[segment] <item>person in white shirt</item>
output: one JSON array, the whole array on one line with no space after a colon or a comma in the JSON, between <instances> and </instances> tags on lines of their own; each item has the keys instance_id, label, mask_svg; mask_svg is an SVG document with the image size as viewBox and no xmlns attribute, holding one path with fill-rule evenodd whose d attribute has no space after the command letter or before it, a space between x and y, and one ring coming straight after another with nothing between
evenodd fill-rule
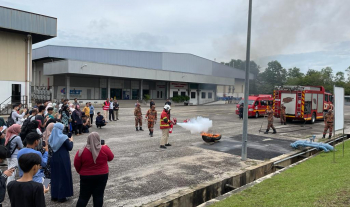
<instances>
[{"instance_id":1,"label":"person in white shirt","mask_svg":"<svg viewBox=\"0 0 350 207\"><path fill-rule=\"evenodd\" d=\"M23 113L22 114L18 114L19 105L15 104L14 106L13 104L13 111L11 113L11 117L15 122L17 124L21 125L22 123L23 118L25 115L27 110L25 109L23 109Z\"/></svg>"},{"instance_id":2,"label":"person in white shirt","mask_svg":"<svg viewBox=\"0 0 350 207\"><path fill-rule=\"evenodd\" d=\"M115 120L113 111L114 107L114 103L113 98L110 98L110 102L108 103L110 103L109 108L109 119L110 121L114 121Z\"/></svg>"}]
</instances>

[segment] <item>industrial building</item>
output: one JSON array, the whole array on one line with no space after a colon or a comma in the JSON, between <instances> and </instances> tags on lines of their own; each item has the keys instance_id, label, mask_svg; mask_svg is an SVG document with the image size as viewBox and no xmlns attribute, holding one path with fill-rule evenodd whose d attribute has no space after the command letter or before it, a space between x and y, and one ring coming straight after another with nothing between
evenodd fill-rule
<instances>
[{"instance_id":1,"label":"industrial building","mask_svg":"<svg viewBox=\"0 0 350 207\"><path fill-rule=\"evenodd\" d=\"M190 104L196 105L215 101L216 97L228 96L239 97L243 97L245 72L195 55L182 53L157 52L94 48L59 46L48 45L33 50L33 54L32 58L33 62L33 92L34 96L38 90L44 88L50 91L52 99L70 98L68 99L78 98L79 100L100 102L108 97L115 98L121 100L141 99L147 94L154 99L162 99L171 98L175 96L190 96ZM253 74L250 74L250 79L254 78Z\"/></svg>"},{"instance_id":2,"label":"industrial building","mask_svg":"<svg viewBox=\"0 0 350 207\"><path fill-rule=\"evenodd\" d=\"M1 73L0 78L0 86L1 90L0 97L0 106L1 110L9 104L22 102L24 104L28 104L30 101L30 85L32 78L32 44L34 44L57 36L57 20L56 18L14 9L0 6L0 69Z\"/></svg>"}]
</instances>

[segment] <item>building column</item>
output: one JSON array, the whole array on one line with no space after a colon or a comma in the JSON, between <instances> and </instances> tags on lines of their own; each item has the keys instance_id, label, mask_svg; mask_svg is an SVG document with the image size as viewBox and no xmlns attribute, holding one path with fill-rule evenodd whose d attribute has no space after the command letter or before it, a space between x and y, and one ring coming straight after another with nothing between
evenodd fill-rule
<instances>
[{"instance_id":1,"label":"building column","mask_svg":"<svg viewBox=\"0 0 350 207\"><path fill-rule=\"evenodd\" d=\"M66 77L66 97L69 101L70 97L70 77L68 74Z\"/></svg>"},{"instance_id":2,"label":"building column","mask_svg":"<svg viewBox=\"0 0 350 207\"><path fill-rule=\"evenodd\" d=\"M140 92L139 91L140 96L140 100L143 100L143 80L140 80L140 88L139 86Z\"/></svg>"},{"instance_id":3,"label":"building column","mask_svg":"<svg viewBox=\"0 0 350 207\"><path fill-rule=\"evenodd\" d=\"M111 95L110 91L111 87L111 78L108 78L107 81L107 97L108 99L112 98L110 97Z\"/></svg>"}]
</instances>

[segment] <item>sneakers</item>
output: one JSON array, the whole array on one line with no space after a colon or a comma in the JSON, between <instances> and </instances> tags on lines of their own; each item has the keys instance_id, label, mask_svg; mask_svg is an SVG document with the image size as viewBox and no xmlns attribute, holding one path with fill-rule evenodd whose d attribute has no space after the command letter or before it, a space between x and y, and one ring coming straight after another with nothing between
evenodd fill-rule
<instances>
[{"instance_id":1,"label":"sneakers","mask_svg":"<svg viewBox=\"0 0 350 207\"><path fill-rule=\"evenodd\" d=\"M165 149L167 149L164 145L160 145L160 148Z\"/></svg>"},{"instance_id":2,"label":"sneakers","mask_svg":"<svg viewBox=\"0 0 350 207\"><path fill-rule=\"evenodd\" d=\"M164 145L166 146L173 146L169 143L168 143L166 144Z\"/></svg>"}]
</instances>

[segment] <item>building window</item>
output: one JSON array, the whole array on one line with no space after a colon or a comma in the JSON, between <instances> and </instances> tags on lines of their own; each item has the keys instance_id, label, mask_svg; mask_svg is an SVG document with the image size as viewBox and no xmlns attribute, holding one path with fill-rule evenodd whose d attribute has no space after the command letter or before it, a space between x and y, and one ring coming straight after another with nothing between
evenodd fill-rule
<instances>
[{"instance_id":1,"label":"building window","mask_svg":"<svg viewBox=\"0 0 350 207\"><path fill-rule=\"evenodd\" d=\"M208 92L208 99L212 99L212 92Z\"/></svg>"},{"instance_id":2,"label":"building window","mask_svg":"<svg viewBox=\"0 0 350 207\"><path fill-rule=\"evenodd\" d=\"M201 94L201 98L204 99L206 99L206 92L202 92Z\"/></svg>"},{"instance_id":3,"label":"building window","mask_svg":"<svg viewBox=\"0 0 350 207\"><path fill-rule=\"evenodd\" d=\"M178 95L178 91L173 91L173 97L177 97Z\"/></svg>"},{"instance_id":4,"label":"building window","mask_svg":"<svg viewBox=\"0 0 350 207\"><path fill-rule=\"evenodd\" d=\"M196 97L196 92L191 92L191 99L195 99Z\"/></svg>"},{"instance_id":5,"label":"building window","mask_svg":"<svg viewBox=\"0 0 350 207\"><path fill-rule=\"evenodd\" d=\"M186 92L181 92L181 96L186 96Z\"/></svg>"}]
</instances>

